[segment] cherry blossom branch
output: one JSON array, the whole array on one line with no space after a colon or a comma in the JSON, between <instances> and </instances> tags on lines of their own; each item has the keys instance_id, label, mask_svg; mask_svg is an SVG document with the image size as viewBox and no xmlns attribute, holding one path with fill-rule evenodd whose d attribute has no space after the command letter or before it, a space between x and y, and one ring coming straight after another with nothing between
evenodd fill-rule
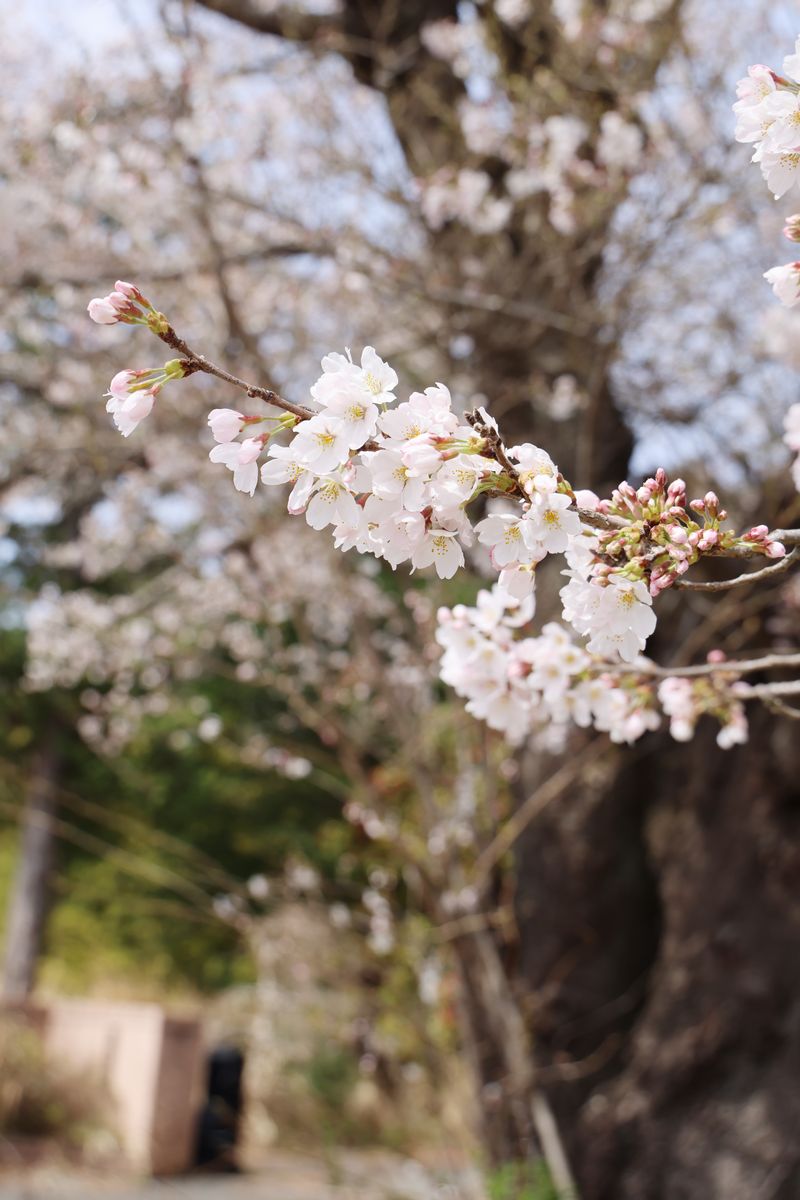
<instances>
[{"instance_id":1,"label":"cherry blossom branch","mask_svg":"<svg viewBox=\"0 0 800 1200\"><path fill-rule=\"evenodd\" d=\"M198 371L211 375L228 383L242 391L249 397L260 399L295 416L300 420L307 420L313 417L314 413L306 407L292 403L271 389L250 383L219 366L192 349L185 340L178 335L171 325L167 325L165 330L157 332L157 336L184 357L184 375Z\"/></svg>"}]
</instances>

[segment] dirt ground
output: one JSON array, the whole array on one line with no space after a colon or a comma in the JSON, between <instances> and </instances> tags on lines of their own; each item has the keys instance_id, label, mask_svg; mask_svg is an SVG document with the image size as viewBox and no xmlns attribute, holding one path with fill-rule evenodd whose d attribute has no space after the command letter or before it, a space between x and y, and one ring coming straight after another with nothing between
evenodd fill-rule
<instances>
[{"instance_id":1,"label":"dirt ground","mask_svg":"<svg viewBox=\"0 0 800 1200\"><path fill-rule=\"evenodd\" d=\"M476 1171L452 1165L426 1166L415 1160L383 1152L339 1150L314 1155L275 1150L254 1170L238 1175L214 1175L155 1181L140 1181L80 1172L61 1167L42 1165L19 1171L11 1169L0 1172L0 1200L484 1200Z\"/></svg>"}]
</instances>

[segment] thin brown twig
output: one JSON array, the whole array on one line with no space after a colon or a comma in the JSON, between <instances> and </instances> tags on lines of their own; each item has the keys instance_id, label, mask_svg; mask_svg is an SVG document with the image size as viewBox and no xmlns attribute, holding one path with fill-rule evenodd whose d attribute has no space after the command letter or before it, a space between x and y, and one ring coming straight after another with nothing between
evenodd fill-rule
<instances>
[{"instance_id":1,"label":"thin brown twig","mask_svg":"<svg viewBox=\"0 0 800 1200\"><path fill-rule=\"evenodd\" d=\"M492 841L479 856L476 862L474 884L479 887L484 883L493 868L534 819L552 802L559 798L569 786L578 781L584 769L608 750L608 743L603 737L593 739L566 762L528 797L521 806L507 821Z\"/></svg>"},{"instance_id":2,"label":"thin brown twig","mask_svg":"<svg viewBox=\"0 0 800 1200\"><path fill-rule=\"evenodd\" d=\"M727 580L717 581L696 581L685 579L676 580L674 586L689 590L712 592L719 592L754 583L784 573L798 559L798 550L796 546L789 554L765 567L753 572L745 572Z\"/></svg>"},{"instance_id":3,"label":"thin brown twig","mask_svg":"<svg viewBox=\"0 0 800 1200\"><path fill-rule=\"evenodd\" d=\"M300 420L308 420L316 414L310 409L290 402L271 389L252 384L220 367L192 349L175 331L172 326L168 326L166 332L158 334L161 340L181 354L192 371L199 371L214 376L236 387L250 397L260 399L266 403L282 409L296 416Z\"/></svg>"},{"instance_id":4,"label":"thin brown twig","mask_svg":"<svg viewBox=\"0 0 800 1200\"><path fill-rule=\"evenodd\" d=\"M687 667L661 667L654 663L632 665L628 664L613 664L597 663L597 669L603 673L637 675L657 678L678 677L697 677L717 674L740 675L762 671L800 667L800 653L779 654L775 653L750 660L724 660L720 662L710 662Z\"/></svg>"}]
</instances>

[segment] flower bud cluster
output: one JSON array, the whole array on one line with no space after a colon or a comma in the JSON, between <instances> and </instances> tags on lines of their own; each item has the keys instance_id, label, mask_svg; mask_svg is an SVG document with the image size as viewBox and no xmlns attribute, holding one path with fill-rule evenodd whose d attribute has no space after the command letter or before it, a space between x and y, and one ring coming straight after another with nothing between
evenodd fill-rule
<instances>
[{"instance_id":1,"label":"flower bud cluster","mask_svg":"<svg viewBox=\"0 0 800 1200\"><path fill-rule=\"evenodd\" d=\"M119 323L147 325L155 334L166 332L169 324L163 314L159 313L135 285L118 279L115 284L114 290L104 297L93 298L86 307L90 317L96 324L109 325Z\"/></svg>"},{"instance_id":2,"label":"flower bud cluster","mask_svg":"<svg viewBox=\"0 0 800 1200\"><path fill-rule=\"evenodd\" d=\"M703 556L730 552L739 549L760 553L771 558L784 557L785 547L770 537L766 526L755 527L741 537L720 527L728 514L712 491L687 503L685 482L679 478L668 484L665 470L660 469L637 489L624 481L613 493L611 500L600 502L599 510L626 522L618 529L598 533L597 565L592 569L596 578L611 577L618 573L629 579L644 581L653 597L668 588Z\"/></svg>"},{"instance_id":3,"label":"flower bud cluster","mask_svg":"<svg viewBox=\"0 0 800 1200\"><path fill-rule=\"evenodd\" d=\"M125 369L114 376L109 386L106 408L111 415L118 430L126 437L134 431L140 422L150 414L156 397L167 382L185 377L185 369L181 360L175 359L165 363L163 367L140 369Z\"/></svg>"}]
</instances>

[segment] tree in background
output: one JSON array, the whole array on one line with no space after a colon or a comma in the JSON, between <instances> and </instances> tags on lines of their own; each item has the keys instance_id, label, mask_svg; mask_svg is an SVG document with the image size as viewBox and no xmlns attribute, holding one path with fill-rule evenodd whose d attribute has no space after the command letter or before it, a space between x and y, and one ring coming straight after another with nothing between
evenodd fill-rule
<instances>
[{"instance_id":1,"label":"tree in background","mask_svg":"<svg viewBox=\"0 0 800 1200\"><path fill-rule=\"evenodd\" d=\"M241 281L254 250L237 247L262 226L243 223L270 179L251 146L204 143L204 153L166 142L192 202L173 200L182 215L198 204L197 245L213 255L212 277L229 357L260 373L259 352L288 363L280 315L303 313L308 338L328 346L332 306L321 312L328 287L356 327L374 329L373 299L386 297L380 323L404 331L398 358L418 379L436 373L489 400L505 428L548 445L566 474L598 487L624 474L631 440L623 418L646 427L651 418L624 404L639 379L659 384L664 352L641 332L664 306L664 247L683 243L696 251L709 224L744 203L722 160L712 165L696 151L716 114L683 82L690 120L677 121L674 89L697 70L691 57L673 55L660 99L647 100L656 69L678 33L677 11L662 7L629 14L498 5L488 10L345 9L333 17L218 3L206 6L261 34L276 57L265 70L339 81L353 103L334 113L313 94L314 129L345 130L353 110L364 112L354 174L362 191L354 218L342 158L322 177L319 158L292 155L297 174L326 179L325 218L274 249L283 214L269 231L270 256L312 256L264 294L263 275ZM780 1110L767 1099L781 1094L790 987L763 929L790 941L793 917L780 883L789 864L785 806L791 795L792 751L781 748L781 725L759 732L763 753L722 763L697 740L684 750L651 738L632 769L612 752L588 761L565 796L537 812L514 856L516 926L456 938L467 995L478 1003L473 1028L487 1136L498 1160L531 1150L531 1094L548 1096L585 1195L639 1196L658 1187L715 1189L728 1169L751 1191L773 1169L791 1187L790 1105ZM742 630L738 593L726 605L699 595L668 627L672 646L761 648L775 624L762 596ZM198 116L190 101L202 50L230 70L228 35L189 9L194 31L176 20L164 53L189 55L176 88L150 63L151 96L172 100L179 134ZM183 457L182 493L196 485L196 462L185 450L180 412L159 402L159 436L145 451L171 473ZM169 286L169 256L185 261L187 230L165 237L166 202L143 187L146 216L140 238L152 237ZM753 352L746 363L723 356L716 374L732 412L763 375ZM176 301L158 299L181 328L202 321L202 288L175 281ZM772 1130L778 1155L742 1141L755 1076L766 1093L759 1131ZM770 456L764 450L737 487L742 523L763 508L757 493ZM667 386L657 387L658 404L677 422L690 417L693 437L714 426L702 405L682 412ZM702 327L734 342L726 300L703 291ZM520 770L520 799L554 771L540 746ZM344 305L339 271L326 275L322 256L333 249L360 304ZM387 103L384 110L342 75L341 59ZM693 282L671 268L665 292L678 295ZM255 196L232 191L224 167L240 189L244 161ZM739 863L726 884L717 871L723 857ZM399 157L380 113L388 113L406 162ZM141 511L142 480L134 479L129 507ZM145 244L125 249L125 262L144 262ZM279 103L300 103L283 79ZM741 880L757 881L744 911ZM534 1069L515 1073L508 1060L531 1062ZM273 169L279 160L273 144L263 156ZM741 963L737 986L731 990L731 964ZM718 470L731 471L731 457L719 454ZM117 235L130 236L119 207ZM165 146L149 160L155 176ZM232 114L214 104L220 126ZM294 385L273 369L265 378ZM723 780L727 804L713 799ZM702 357L709 333L691 351ZM375 156L363 153L373 131Z\"/></svg>"}]
</instances>

